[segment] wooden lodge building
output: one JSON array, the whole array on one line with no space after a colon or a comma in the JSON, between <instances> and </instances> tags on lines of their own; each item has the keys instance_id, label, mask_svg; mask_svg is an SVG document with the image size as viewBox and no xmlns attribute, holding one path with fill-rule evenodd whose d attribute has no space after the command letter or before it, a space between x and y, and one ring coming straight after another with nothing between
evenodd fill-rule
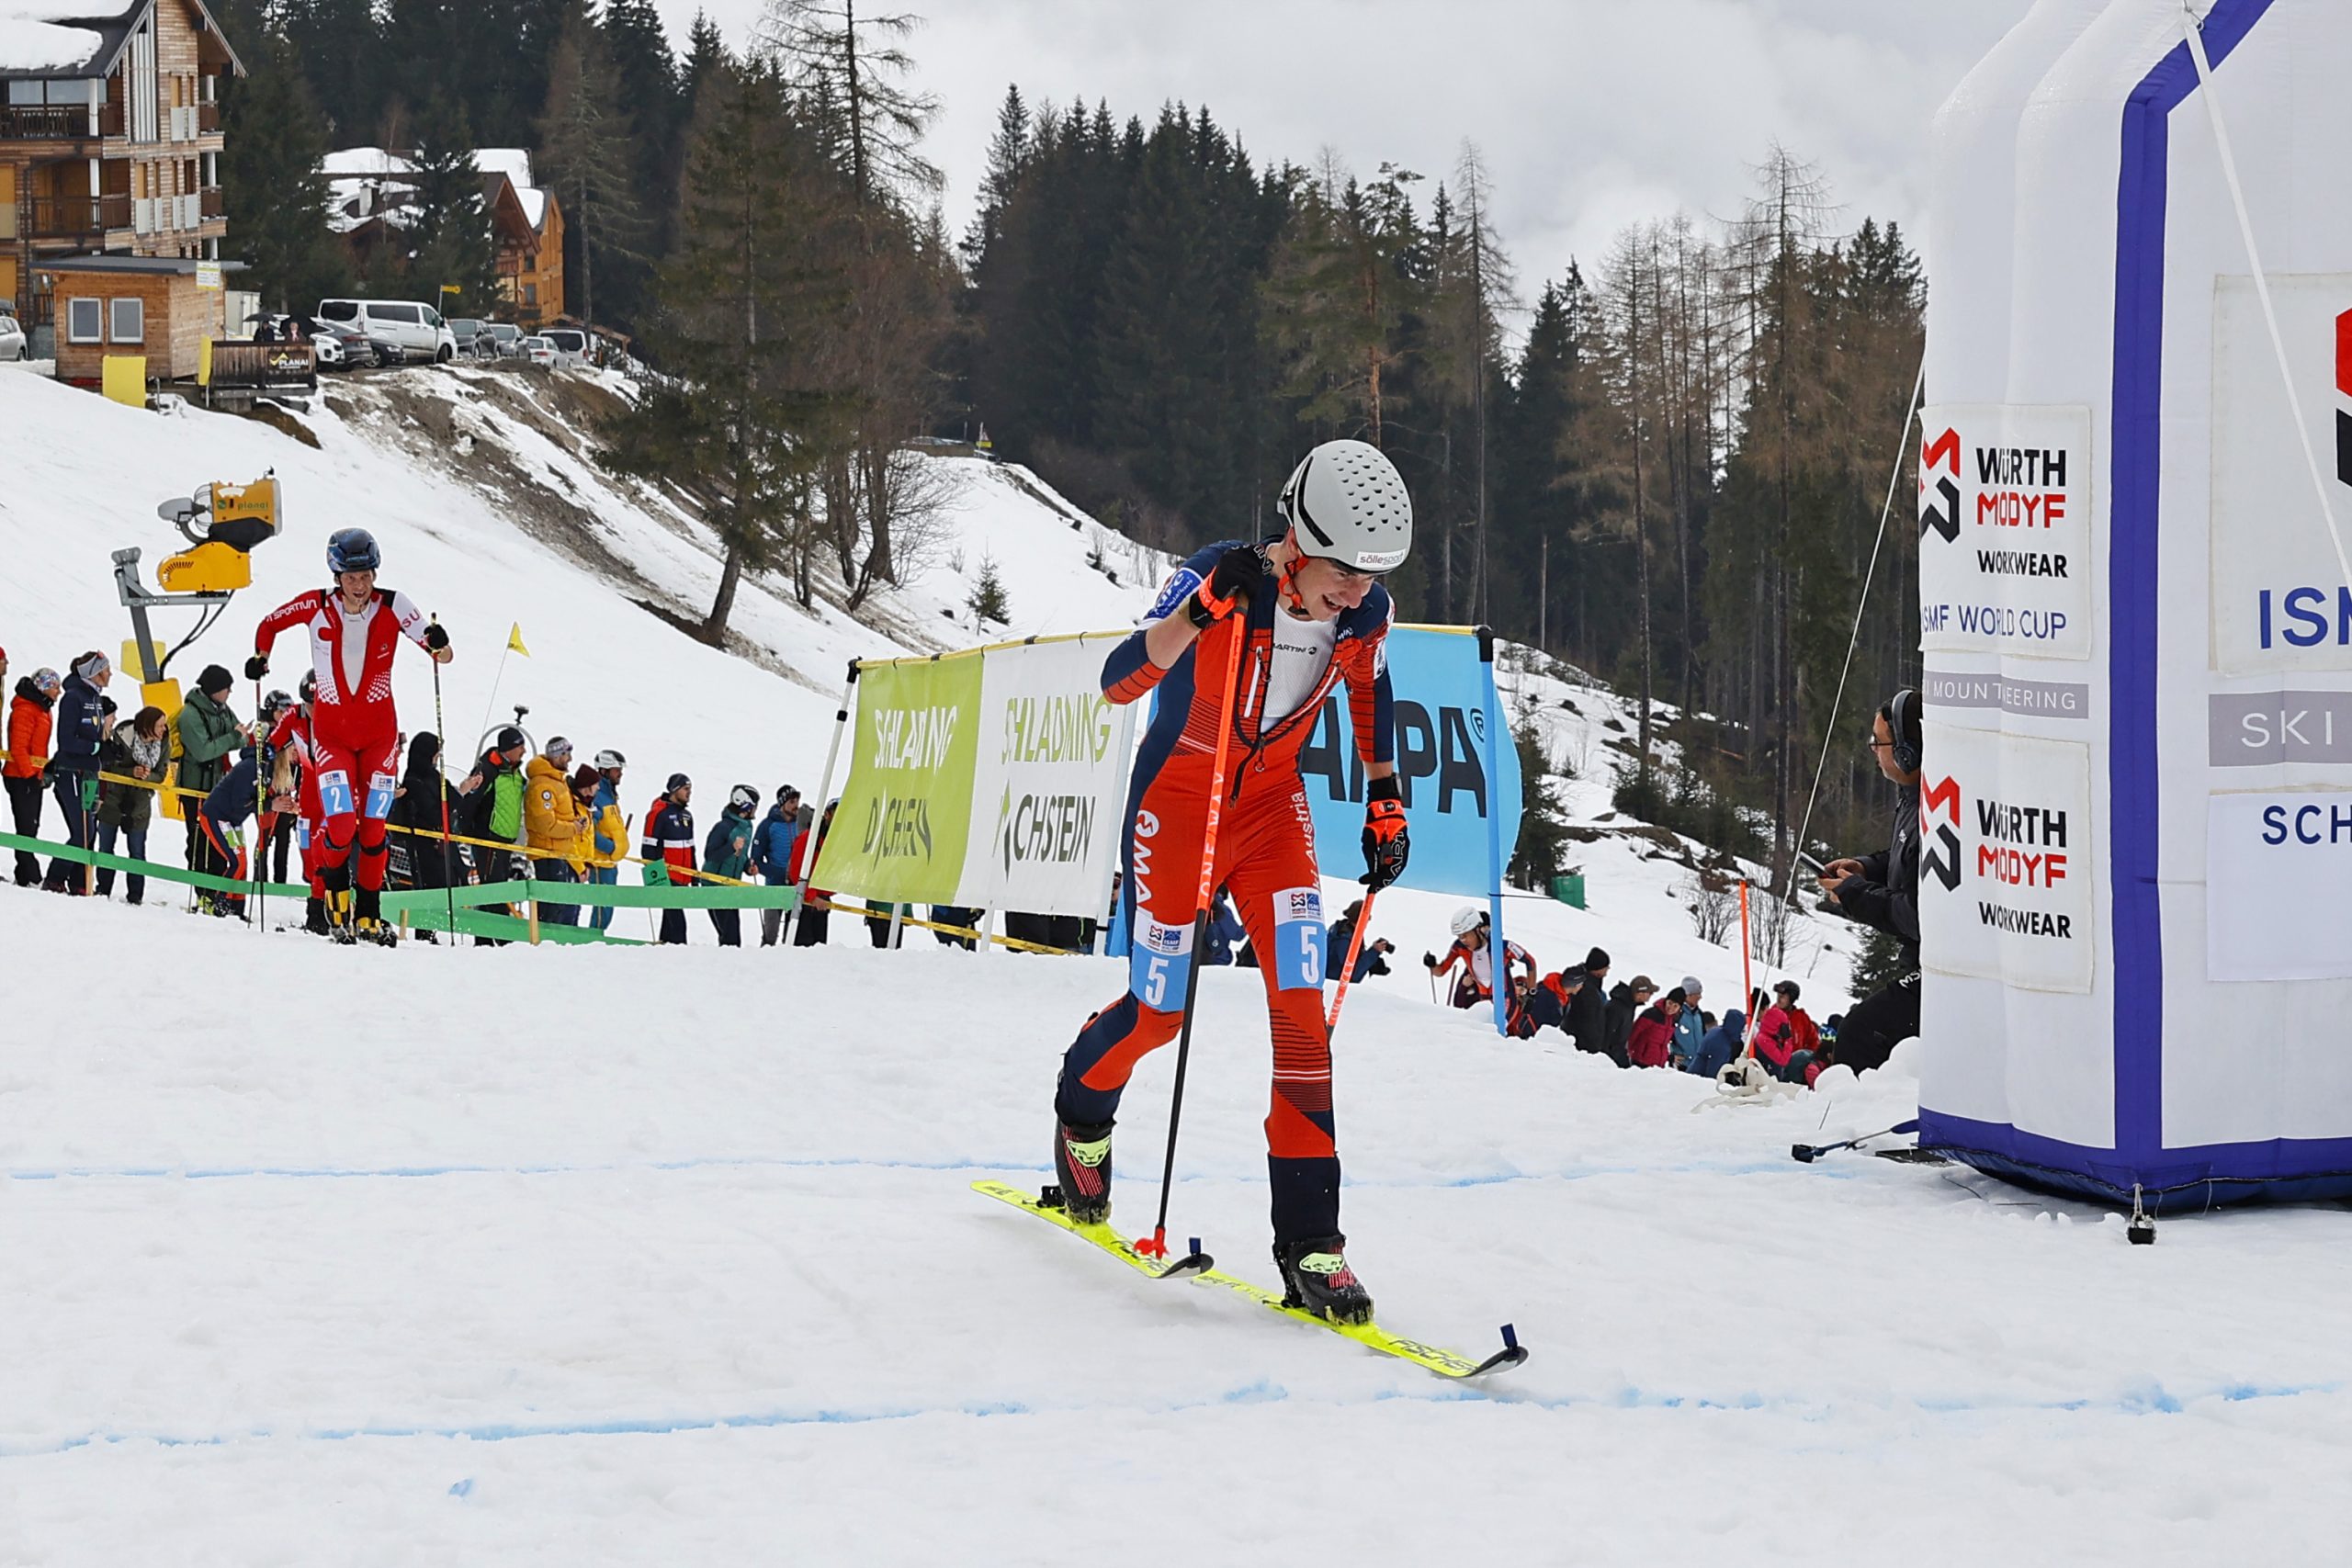
<instances>
[{"instance_id":1,"label":"wooden lodge building","mask_svg":"<svg viewBox=\"0 0 2352 1568\"><path fill-rule=\"evenodd\" d=\"M0 299L11 302L28 336L57 324L54 262L93 254L194 261L220 259L226 225L217 170L222 145L216 83L244 69L202 0L0 0ZM196 325L206 335L226 336L226 321ZM213 289L202 297L215 311L224 309L224 294ZM175 335L192 330L174 320Z\"/></svg>"}]
</instances>

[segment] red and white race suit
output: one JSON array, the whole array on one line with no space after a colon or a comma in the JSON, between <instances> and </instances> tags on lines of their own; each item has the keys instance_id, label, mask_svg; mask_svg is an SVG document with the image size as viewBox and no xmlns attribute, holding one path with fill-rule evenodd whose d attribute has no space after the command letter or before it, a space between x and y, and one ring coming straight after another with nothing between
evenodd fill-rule
<instances>
[{"instance_id":1,"label":"red and white race suit","mask_svg":"<svg viewBox=\"0 0 2352 1568\"><path fill-rule=\"evenodd\" d=\"M339 592L322 588L307 592L273 611L255 630L255 652L266 659L277 636L299 626L307 629L316 689L311 727L322 838L313 858L327 884L339 886L355 841L360 853L355 885L369 891L381 890L385 873L385 821L396 793L396 770L401 739L392 691L392 660L400 637L424 647L427 618L405 595L385 589L372 590L366 608L356 615L345 613Z\"/></svg>"}]
</instances>

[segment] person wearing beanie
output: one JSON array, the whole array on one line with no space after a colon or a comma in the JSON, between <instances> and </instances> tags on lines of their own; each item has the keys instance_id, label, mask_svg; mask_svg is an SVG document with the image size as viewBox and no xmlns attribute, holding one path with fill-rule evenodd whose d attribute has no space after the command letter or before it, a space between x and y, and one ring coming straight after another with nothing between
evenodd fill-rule
<instances>
[{"instance_id":1,"label":"person wearing beanie","mask_svg":"<svg viewBox=\"0 0 2352 1568\"><path fill-rule=\"evenodd\" d=\"M1684 1008L1679 987L1646 1008L1631 1022L1626 1051L1629 1065L1635 1067L1665 1067L1670 1062L1676 1021Z\"/></svg>"},{"instance_id":2,"label":"person wearing beanie","mask_svg":"<svg viewBox=\"0 0 2352 1568\"><path fill-rule=\"evenodd\" d=\"M609 886L618 883L619 863L628 855L628 821L620 809L618 792L627 764L623 753L608 749L596 752L593 765L596 780L586 807L590 829L590 881ZM605 905L593 908L589 922L597 931L608 930L616 913L615 906Z\"/></svg>"},{"instance_id":3,"label":"person wearing beanie","mask_svg":"<svg viewBox=\"0 0 2352 1568\"><path fill-rule=\"evenodd\" d=\"M1579 1051L1610 1056L1607 1022L1607 978L1611 963L1610 954L1597 946L1589 950L1583 966L1581 985L1569 999L1564 1031L1569 1034Z\"/></svg>"},{"instance_id":4,"label":"person wearing beanie","mask_svg":"<svg viewBox=\"0 0 2352 1568\"><path fill-rule=\"evenodd\" d=\"M759 792L749 784L738 784L705 844L703 868L706 874L740 882L746 878L751 865L754 833L753 816L759 807ZM713 908L707 911L721 946L741 946L741 910Z\"/></svg>"},{"instance_id":5,"label":"person wearing beanie","mask_svg":"<svg viewBox=\"0 0 2352 1568\"><path fill-rule=\"evenodd\" d=\"M184 702L173 722L180 741L175 789L191 829L187 837L187 863L193 871L227 874L205 836L196 829L194 812L228 770L232 753L250 738L227 704L234 679L226 668L213 663L199 672L196 691ZM199 892L198 907L209 908L216 896Z\"/></svg>"},{"instance_id":6,"label":"person wearing beanie","mask_svg":"<svg viewBox=\"0 0 2352 1568\"><path fill-rule=\"evenodd\" d=\"M7 761L0 769L12 811L14 832L25 838L38 838L42 809L42 774L50 752L53 721L52 710L63 685L54 670L41 668L18 681L9 706L6 732ZM37 857L21 849L16 852L15 879L19 886L35 886L42 874Z\"/></svg>"},{"instance_id":7,"label":"person wearing beanie","mask_svg":"<svg viewBox=\"0 0 2352 1568\"><path fill-rule=\"evenodd\" d=\"M695 836L690 807L693 786L691 779L682 773L669 775L664 790L649 807L640 853L646 863L642 876L648 886L691 886L695 879ZM662 944L684 944L687 940L687 923L684 908L664 908L662 913L658 941Z\"/></svg>"},{"instance_id":8,"label":"person wearing beanie","mask_svg":"<svg viewBox=\"0 0 2352 1568\"><path fill-rule=\"evenodd\" d=\"M1676 1021L1676 1032L1673 1049L1674 1066L1687 1071L1700 1053L1706 1032L1703 1022L1702 985L1696 976L1685 976L1678 988L1683 1006Z\"/></svg>"},{"instance_id":9,"label":"person wearing beanie","mask_svg":"<svg viewBox=\"0 0 2352 1568\"><path fill-rule=\"evenodd\" d=\"M584 879L587 856L587 816L575 801L568 769L574 750L568 739L556 736L548 742L541 755L529 761L524 778L524 825L535 879L553 883L577 883ZM541 902L541 919L570 926L579 923L579 905Z\"/></svg>"},{"instance_id":10,"label":"person wearing beanie","mask_svg":"<svg viewBox=\"0 0 2352 1568\"><path fill-rule=\"evenodd\" d=\"M517 726L503 726L459 790L465 804L463 835L507 845L520 844L524 831L524 784L521 771L529 753L527 739ZM475 858L482 883L521 879L526 874L524 857L512 851L475 846Z\"/></svg>"},{"instance_id":11,"label":"person wearing beanie","mask_svg":"<svg viewBox=\"0 0 2352 1568\"><path fill-rule=\"evenodd\" d=\"M99 753L107 739L104 686L111 680L112 665L102 652L91 651L74 659L56 702L53 746L50 770L53 795L62 813L66 844L79 851L93 848ZM53 858L42 885L46 890L82 896L90 889L91 867L62 855Z\"/></svg>"},{"instance_id":12,"label":"person wearing beanie","mask_svg":"<svg viewBox=\"0 0 2352 1568\"><path fill-rule=\"evenodd\" d=\"M1655 984L1646 975L1639 975L1627 984L1621 984L1610 990L1605 1011L1606 1030L1604 1050L1619 1066L1631 1066L1628 1045L1633 1024L1641 1012L1649 1006L1656 993Z\"/></svg>"},{"instance_id":13,"label":"person wearing beanie","mask_svg":"<svg viewBox=\"0 0 2352 1568\"><path fill-rule=\"evenodd\" d=\"M780 786L775 802L754 833L751 867L770 886L788 885L794 846L799 835L800 792L789 784ZM761 946L773 946L778 942L785 911L778 907L761 910ZM936 907L932 913L935 920L944 919Z\"/></svg>"}]
</instances>

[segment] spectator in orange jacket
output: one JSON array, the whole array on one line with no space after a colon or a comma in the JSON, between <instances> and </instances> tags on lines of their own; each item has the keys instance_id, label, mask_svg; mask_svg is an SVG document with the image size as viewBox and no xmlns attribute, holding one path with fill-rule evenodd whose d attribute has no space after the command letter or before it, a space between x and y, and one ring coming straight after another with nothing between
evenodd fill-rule
<instances>
[{"instance_id":1,"label":"spectator in orange jacket","mask_svg":"<svg viewBox=\"0 0 2352 1568\"><path fill-rule=\"evenodd\" d=\"M7 760L0 771L12 810L14 832L31 839L39 834L42 806L41 775L51 750L53 705L62 690L62 680L53 669L43 668L18 681L8 711L6 732ZM20 887L40 883L42 873L36 856L21 849L16 853L15 878Z\"/></svg>"}]
</instances>

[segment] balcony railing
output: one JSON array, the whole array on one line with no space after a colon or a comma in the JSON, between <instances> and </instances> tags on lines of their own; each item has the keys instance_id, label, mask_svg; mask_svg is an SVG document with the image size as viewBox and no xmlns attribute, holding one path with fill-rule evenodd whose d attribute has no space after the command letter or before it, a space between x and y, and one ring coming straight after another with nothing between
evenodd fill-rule
<instances>
[{"instance_id":1,"label":"balcony railing","mask_svg":"<svg viewBox=\"0 0 2352 1568\"><path fill-rule=\"evenodd\" d=\"M0 141L73 141L89 138L89 109L83 105L0 105Z\"/></svg>"},{"instance_id":2,"label":"balcony railing","mask_svg":"<svg viewBox=\"0 0 2352 1568\"><path fill-rule=\"evenodd\" d=\"M206 220L225 219L225 207L220 187L215 186L201 187L201 217Z\"/></svg>"},{"instance_id":3,"label":"balcony railing","mask_svg":"<svg viewBox=\"0 0 2352 1568\"><path fill-rule=\"evenodd\" d=\"M109 102L100 105L99 115L100 134L108 138L120 138L126 134L126 107L121 102Z\"/></svg>"},{"instance_id":4,"label":"balcony railing","mask_svg":"<svg viewBox=\"0 0 2352 1568\"><path fill-rule=\"evenodd\" d=\"M22 232L30 239L74 239L102 236L109 231L131 227L131 198L127 195L107 196L55 197L29 197L21 201Z\"/></svg>"},{"instance_id":5,"label":"balcony railing","mask_svg":"<svg viewBox=\"0 0 2352 1568\"><path fill-rule=\"evenodd\" d=\"M220 130L220 106L216 102L207 102L198 105L198 130L201 134L218 133Z\"/></svg>"}]
</instances>

